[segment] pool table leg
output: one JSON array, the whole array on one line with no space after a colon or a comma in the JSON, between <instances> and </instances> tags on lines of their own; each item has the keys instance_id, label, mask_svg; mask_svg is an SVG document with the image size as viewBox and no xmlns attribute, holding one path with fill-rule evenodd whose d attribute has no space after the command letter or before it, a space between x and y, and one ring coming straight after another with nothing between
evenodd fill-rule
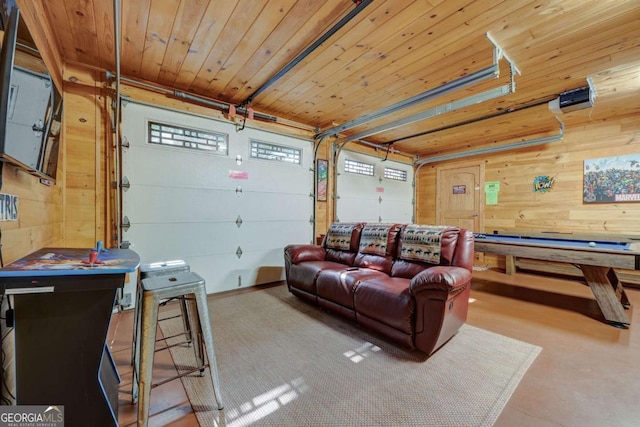
<instances>
[{"instance_id":1,"label":"pool table leg","mask_svg":"<svg viewBox=\"0 0 640 427\"><path fill-rule=\"evenodd\" d=\"M511 275L516 273L516 257L512 255L506 255L505 258L505 273Z\"/></svg>"},{"instance_id":2,"label":"pool table leg","mask_svg":"<svg viewBox=\"0 0 640 427\"><path fill-rule=\"evenodd\" d=\"M591 289L602 312L606 320L616 327L620 327L627 328L630 322L625 312L625 308L628 308L630 304L625 292L613 268L597 266L579 265L587 282Z\"/></svg>"}]
</instances>

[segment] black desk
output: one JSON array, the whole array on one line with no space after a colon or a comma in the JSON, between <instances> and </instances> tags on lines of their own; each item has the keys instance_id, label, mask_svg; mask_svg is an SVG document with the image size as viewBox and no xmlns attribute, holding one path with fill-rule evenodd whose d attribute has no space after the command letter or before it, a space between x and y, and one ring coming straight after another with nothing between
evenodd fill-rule
<instances>
[{"instance_id":1,"label":"black desk","mask_svg":"<svg viewBox=\"0 0 640 427\"><path fill-rule=\"evenodd\" d=\"M136 272L140 259L135 252L125 249L102 250L96 264L88 264L89 249L45 248L0 269L0 292L13 297L15 316L15 375L17 405L64 405L65 426L117 426L119 376L106 343L107 334L118 288L123 287L126 273Z\"/></svg>"}]
</instances>

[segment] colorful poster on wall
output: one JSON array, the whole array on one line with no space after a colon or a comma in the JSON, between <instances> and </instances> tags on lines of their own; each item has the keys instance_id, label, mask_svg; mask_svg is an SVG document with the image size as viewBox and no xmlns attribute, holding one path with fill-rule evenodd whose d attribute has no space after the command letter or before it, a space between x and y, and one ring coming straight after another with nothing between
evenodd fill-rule
<instances>
[{"instance_id":1,"label":"colorful poster on wall","mask_svg":"<svg viewBox=\"0 0 640 427\"><path fill-rule=\"evenodd\" d=\"M323 159L317 159L317 201L327 201L327 196L328 174L328 161Z\"/></svg>"},{"instance_id":2,"label":"colorful poster on wall","mask_svg":"<svg viewBox=\"0 0 640 427\"><path fill-rule=\"evenodd\" d=\"M534 178L533 185L533 192L548 192L552 188L555 181L555 177L545 176L538 176Z\"/></svg>"},{"instance_id":3,"label":"colorful poster on wall","mask_svg":"<svg viewBox=\"0 0 640 427\"><path fill-rule=\"evenodd\" d=\"M630 155L584 160L583 195L583 199L584 203L607 203L640 202L640 154L632 154Z\"/></svg>"}]
</instances>

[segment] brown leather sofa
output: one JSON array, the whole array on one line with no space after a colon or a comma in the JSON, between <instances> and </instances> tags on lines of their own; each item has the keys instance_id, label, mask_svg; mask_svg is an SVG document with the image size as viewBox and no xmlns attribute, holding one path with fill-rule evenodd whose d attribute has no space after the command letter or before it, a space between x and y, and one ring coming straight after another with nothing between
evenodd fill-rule
<instances>
[{"instance_id":1,"label":"brown leather sofa","mask_svg":"<svg viewBox=\"0 0 640 427\"><path fill-rule=\"evenodd\" d=\"M430 355L450 339L466 321L474 254L473 235L471 231L454 227L439 227L397 224L333 223L321 245L289 245L284 250L286 278L289 291L301 298L344 316L403 345Z\"/></svg>"}]
</instances>

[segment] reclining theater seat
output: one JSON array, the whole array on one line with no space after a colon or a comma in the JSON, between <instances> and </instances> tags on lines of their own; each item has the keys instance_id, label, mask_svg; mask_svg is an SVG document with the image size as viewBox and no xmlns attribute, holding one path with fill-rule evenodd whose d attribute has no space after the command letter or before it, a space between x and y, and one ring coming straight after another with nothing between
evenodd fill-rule
<instances>
[{"instance_id":1,"label":"reclining theater seat","mask_svg":"<svg viewBox=\"0 0 640 427\"><path fill-rule=\"evenodd\" d=\"M344 266L340 269L321 270L316 278L316 289L318 305L357 320L354 308L356 290L362 282L373 278L388 279L390 274L394 255L397 245L397 238L402 225L396 224L374 224L365 226L360 233L360 240L355 258L351 267L345 270ZM331 236L331 229L327 235Z\"/></svg>"},{"instance_id":2,"label":"reclining theater seat","mask_svg":"<svg viewBox=\"0 0 640 427\"><path fill-rule=\"evenodd\" d=\"M401 231L391 271L388 276L369 277L359 283L355 291L354 303L357 322L406 346L430 354L451 338L466 320L473 258L473 235L465 230L461 233L471 238L470 245L458 245L461 232L457 227L441 227L405 225ZM366 226L360 239L364 239L367 231ZM464 253L463 247L472 251ZM458 255L461 259L454 259Z\"/></svg>"},{"instance_id":3,"label":"reclining theater seat","mask_svg":"<svg viewBox=\"0 0 640 427\"><path fill-rule=\"evenodd\" d=\"M336 270L341 271L353 265L358 248L363 223L336 223L331 226L322 245L288 245L285 249L285 275L289 291L301 298L317 303L316 278L321 271L328 270Z\"/></svg>"},{"instance_id":4,"label":"reclining theater seat","mask_svg":"<svg viewBox=\"0 0 640 427\"><path fill-rule=\"evenodd\" d=\"M360 324L405 346L430 355L452 337L466 320L473 262L473 234L468 230L453 227L388 224L338 224L331 225L322 246L306 245L290 245L285 248L285 265L288 288L293 294L333 311L353 319Z\"/></svg>"}]
</instances>

